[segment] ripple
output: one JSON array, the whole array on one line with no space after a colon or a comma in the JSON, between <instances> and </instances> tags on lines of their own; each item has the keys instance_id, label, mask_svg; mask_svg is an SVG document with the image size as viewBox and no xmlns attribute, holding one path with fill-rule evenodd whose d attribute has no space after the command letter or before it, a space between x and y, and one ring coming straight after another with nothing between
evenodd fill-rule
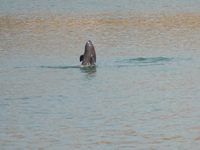
<instances>
[{"instance_id":1,"label":"ripple","mask_svg":"<svg viewBox=\"0 0 200 150\"><path fill-rule=\"evenodd\" d=\"M58 69L62 69L75 68L80 68L80 66L40 66L41 68L45 68Z\"/></svg>"},{"instance_id":2,"label":"ripple","mask_svg":"<svg viewBox=\"0 0 200 150\"><path fill-rule=\"evenodd\" d=\"M173 58L161 57L156 57L148 58L138 57L140 58L135 58L127 59L123 60L123 62L128 63L154 63L161 62L165 62L173 60Z\"/></svg>"}]
</instances>

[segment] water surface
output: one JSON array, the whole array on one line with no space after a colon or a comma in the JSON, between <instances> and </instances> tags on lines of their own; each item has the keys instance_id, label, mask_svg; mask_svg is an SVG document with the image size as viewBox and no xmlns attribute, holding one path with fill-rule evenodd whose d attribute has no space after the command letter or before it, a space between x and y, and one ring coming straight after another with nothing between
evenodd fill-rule
<instances>
[{"instance_id":1,"label":"water surface","mask_svg":"<svg viewBox=\"0 0 200 150\"><path fill-rule=\"evenodd\" d=\"M200 137L199 133L200 127L199 112L200 100L200 57L200 22L199 1L100 1L44 1L15 1L9 0L0 2L0 114L0 149L198 149L200 145ZM83 54L85 44L88 39L93 41L97 56L97 67L81 67L79 57Z\"/></svg>"}]
</instances>

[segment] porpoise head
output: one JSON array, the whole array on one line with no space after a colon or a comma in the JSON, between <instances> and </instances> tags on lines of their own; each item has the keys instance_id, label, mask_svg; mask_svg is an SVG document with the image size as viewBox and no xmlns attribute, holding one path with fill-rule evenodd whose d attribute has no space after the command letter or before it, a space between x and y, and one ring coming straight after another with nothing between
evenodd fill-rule
<instances>
[{"instance_id":1,"label":"porpoise head","mask_svg":"<svg viewBox=\"0 0 200 150\"><path fill-rule=\"evenodd\" d=\"M96 55L94 46L90 40L88 40L85 45L85 50L84 54L80 56L80 63L82 60L82 65L90 65L95 66L96 60Z\"/></svg>"}]
</instances>

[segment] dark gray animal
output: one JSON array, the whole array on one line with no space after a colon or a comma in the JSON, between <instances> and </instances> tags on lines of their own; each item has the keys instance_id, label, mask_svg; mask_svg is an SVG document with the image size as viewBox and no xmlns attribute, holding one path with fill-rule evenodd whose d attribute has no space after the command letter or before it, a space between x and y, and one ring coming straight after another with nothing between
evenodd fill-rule
<instances>
[{"instance_id":1,"label":"dark gray animal","mask_svg":"<svg viewBox=\"0 0 200 150\"><path fill-rule=\"evenodd\" d=\"M86 66L85 65L95 66L96 62L96 55L94 46L90 40L89 40L86 42L84 55L81 55L80 58L80 63L82 60L82 65Z\"/></svg>"}]
</instances>

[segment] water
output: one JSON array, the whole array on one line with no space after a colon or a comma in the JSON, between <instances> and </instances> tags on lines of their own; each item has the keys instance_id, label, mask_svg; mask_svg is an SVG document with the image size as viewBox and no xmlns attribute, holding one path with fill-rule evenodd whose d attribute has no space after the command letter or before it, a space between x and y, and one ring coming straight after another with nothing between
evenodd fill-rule
<instances>
[{"instance_id":1,"label":"water","mask_svg":"<svg viewBox=\"0 0 200 150\"><path fill-rule=\"evenodd\" d=\"M200 143L199 131L200 127L199 112L200 100L200 57L200 31L199 10L200 2L196 1L103 1L50 1L16 1L8 0L0 2L0 42L0 149L199 149ZM81 67L79 57L84 51L85 42L90 39L94 43L97 56L97 67Z\"/></svg>"},{"instance_id":2,"label":"water","mask_svg":"<svg viewBox=\"0 0 200 150\"><path fill-rule=\"evenodd\" d=\"M164 12L176 11L187 12L199 12L199 1L195 0L192 0L188 2L187 0L181 0L183 1L177 0L174 1L170 0L167 1L163 0L152 0L148 1L140 0L128 1L130 0L122 1L118 0L100 1L102 2L95 0L92 1L88 0L83 1L79 0L78 1L66 0L59 0L55 1L51 0L43 0L39 1L35 0L33 1L21 0L17 1L11 0L4 0L0 2L1 8L0 12L5 13L27 12L31 12L35 13L39 12L43 12L62 13L66 11L70 11L70 13L80 13L81 10L85 13L97 13L106 11L111 12L118 10L121 11L125 12L129 11L141 13L141 12L145 13Z\"/></svg>"}]
</instances>

